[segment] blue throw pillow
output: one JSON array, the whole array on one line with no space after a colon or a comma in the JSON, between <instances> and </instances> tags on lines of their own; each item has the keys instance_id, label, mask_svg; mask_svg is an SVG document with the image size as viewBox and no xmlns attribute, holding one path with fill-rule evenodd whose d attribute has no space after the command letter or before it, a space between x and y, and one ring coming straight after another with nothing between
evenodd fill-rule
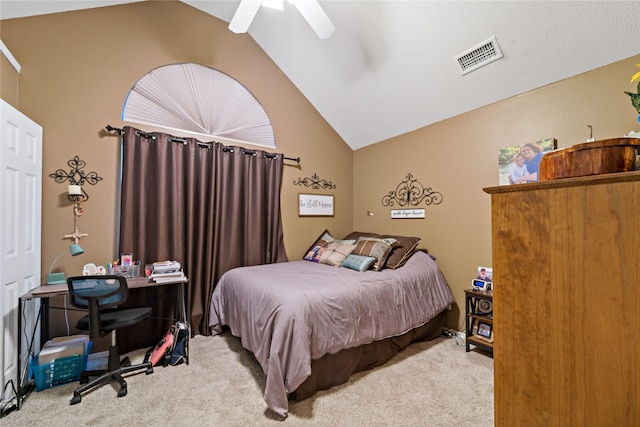
<instances>
[{"instance_id":1,"label":"blue throw pillow","mask_svg":"<svg viewBox=\"0 0 640 427\"><path fill-rule=\"evenodd\" d=\"M351 254L343 261L342 266L348 268L361 272L368 270L377 260L377 258L368 256Z\"/></svg>"}]
</instances>

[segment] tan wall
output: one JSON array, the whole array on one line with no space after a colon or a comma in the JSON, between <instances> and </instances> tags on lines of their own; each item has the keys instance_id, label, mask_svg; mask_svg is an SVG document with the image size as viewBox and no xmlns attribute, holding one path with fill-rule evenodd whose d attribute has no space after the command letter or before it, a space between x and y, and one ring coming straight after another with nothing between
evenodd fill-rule
<instances>
[{"instance_id":1,"label":"tan wall","mask_svg":"<svg viewBox=\"0 0 640 427\"><path fill-rule=\"evenodd\" d=\"M622 136L632 130L640 131L630 99L623 91L634 91L634 86L628 82L637 69L635 64L640 62L640 55L630 59L509 99L356 151L354 157L354 229L422 237L421 245L435 255L459 304L449 315L447 325L460 330L464 329L464 289L469 287L479 265L491 266L491 227L490 196L481 190L485 187L498 185L498 149L551 137L557 138L559 148L583 142L589 135L588 125L592 125L597 140ZM439 205L423 206L426 210L426 219L390 219L390 208L382 206L382 197L398 185L410 173L425 186L442 193L444 201ZM369 209L374 216L366 216Z\"/></svg>"},{"instance_id":2,"label":"tan wall","mask_svg":"<svg viewBox=\"0 0 640 427\"><path fill-rule=\"evenodd\" d=\"M77 155L86 162L85 172L94 171L104 179L95 186L87 185L90 198L86 204L86 213L79 220L80 231L90 234L79 242L86 251L81 257L62 257L57 265L69 274L79 273L86 262L105 264L115 255L115 205L117 181L119 139L103 130L107 124L122 128L129 123L119 121L125 97L137 80L156 67L174 63L191 62L213 67L233 77L246 86L264 107L273 124L278 152L290 157L302 157L301 165L285 166L282 191L283 218L286 248L290 259L299 259L310 243L326 228L339 235L350 232L352 213L352 151L250 37L229 32L226 23L179 2L143 2L129 5L1 21L0 37L23 67L19 76L6 60L1 61L1 96L44 128L43 177L42 278L44 278L53 259L67 248L70 242L61 238L73 230L72 208L66 198L67 184L57 184L48 175L61 168L68 170L67 161ZM335 195L336 212L334 218L298 218L297 197L298 192L327 193L293 185L294 180L315 174L333 182L338 188L329 192ZM130 124L146 131L150 127Z\"/></svg>"},{"instance_id":3,"label":"tan wall","mask_svg":"<svg viewBox=\"0 0 640 427\"><path fill-rule=\"evenodd\" d=\"M18 100L19 79L19 75L15 70L11 64L6 58L4 54L0 54L0 97L15 108L17 108ZM0 28L1 30L1 23Z\"/></svg>"}]
</instances>

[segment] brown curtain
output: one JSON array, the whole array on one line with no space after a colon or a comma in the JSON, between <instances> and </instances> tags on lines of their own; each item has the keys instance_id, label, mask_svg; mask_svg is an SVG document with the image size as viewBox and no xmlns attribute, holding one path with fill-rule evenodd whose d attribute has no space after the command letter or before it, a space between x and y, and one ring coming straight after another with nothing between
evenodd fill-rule
<instances>
[{"instance_id":1,"label":"brown curtain","mask_svg":"<svg viewBox=\"0 0 640 427\"><path fill-rule=\"evenodd\" d=\"M189 280L187 296L192 334L210 335L208 324L210 298L216 283L223 273L234 267L288 261L284 246L280 207L280 194L283 166L283 156L237 147L226 147L219 143L203 143L191 138L177 138L161 133L146 134L132 127L125 127L123 138L120 234L120 253L131 253L143 263L172 259L180 262ZM171 289L152 289L130 294L130 305L153 305L156 319L149 319L139 325L148 332L137 332L126 335L150 337L148 343L120 341L121 352L155 344L166 330L170 322L158 322L157 317L170 319L174 302Z\"/></svg>"}]
</instances>

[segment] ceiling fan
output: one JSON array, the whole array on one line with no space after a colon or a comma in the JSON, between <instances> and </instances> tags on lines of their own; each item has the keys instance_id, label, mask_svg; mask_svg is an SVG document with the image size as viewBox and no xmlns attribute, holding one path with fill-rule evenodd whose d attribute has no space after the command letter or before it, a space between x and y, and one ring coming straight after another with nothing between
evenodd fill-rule
<instances>
[{"instance_id":1,"label":"ceiling fan","mask_svg":"<svg viewBox=\"0 0 640 427\"><path fill-rule=\"evenodd\" d=\"M316 33L320 39L325 39L331 36L335 29L335 27L327 15L316 0L287 0L296 7L301 14ZM268 2L273 3L273 1L264 0L241 0L239 5L229 25L229 29L235 33L246 33L261 5ZM283 0L279 1L281 7Z\"/></svg>"}]
</instances>

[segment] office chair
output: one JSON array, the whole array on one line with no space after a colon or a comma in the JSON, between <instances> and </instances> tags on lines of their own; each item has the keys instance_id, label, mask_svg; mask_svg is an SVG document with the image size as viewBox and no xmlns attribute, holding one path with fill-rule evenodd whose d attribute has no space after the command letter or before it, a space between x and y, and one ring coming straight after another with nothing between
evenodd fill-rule
<instances>
[{"instance_id":1,"label":"office chair","mask_svg":"<svg viewBox=\"0 0 640 427\"><path fill-rule=\"evenodd\" d=\"M76 389L70 402L71 406L80 402L82 393L112 380L116 381L121 385L117 397L124 397L127 393L127 384L121 375L131 372L145 369L147 375L153 373L153 368L150 362L132 365L126 356L121 362L116 337L116 330L128 326L135 324L149 317L152 311L152 307L130 308L116 308L128 299L128 286L125 278L120 276L81 276L67 278L71 305L81 309L88 310L88 314L78 320L76 327L80 330L88 331L91 340L111 334L107 369L82 371L80 382L81 386ZM89 376L95 378L89 382Z\"/></svg>"}]
</instances>

